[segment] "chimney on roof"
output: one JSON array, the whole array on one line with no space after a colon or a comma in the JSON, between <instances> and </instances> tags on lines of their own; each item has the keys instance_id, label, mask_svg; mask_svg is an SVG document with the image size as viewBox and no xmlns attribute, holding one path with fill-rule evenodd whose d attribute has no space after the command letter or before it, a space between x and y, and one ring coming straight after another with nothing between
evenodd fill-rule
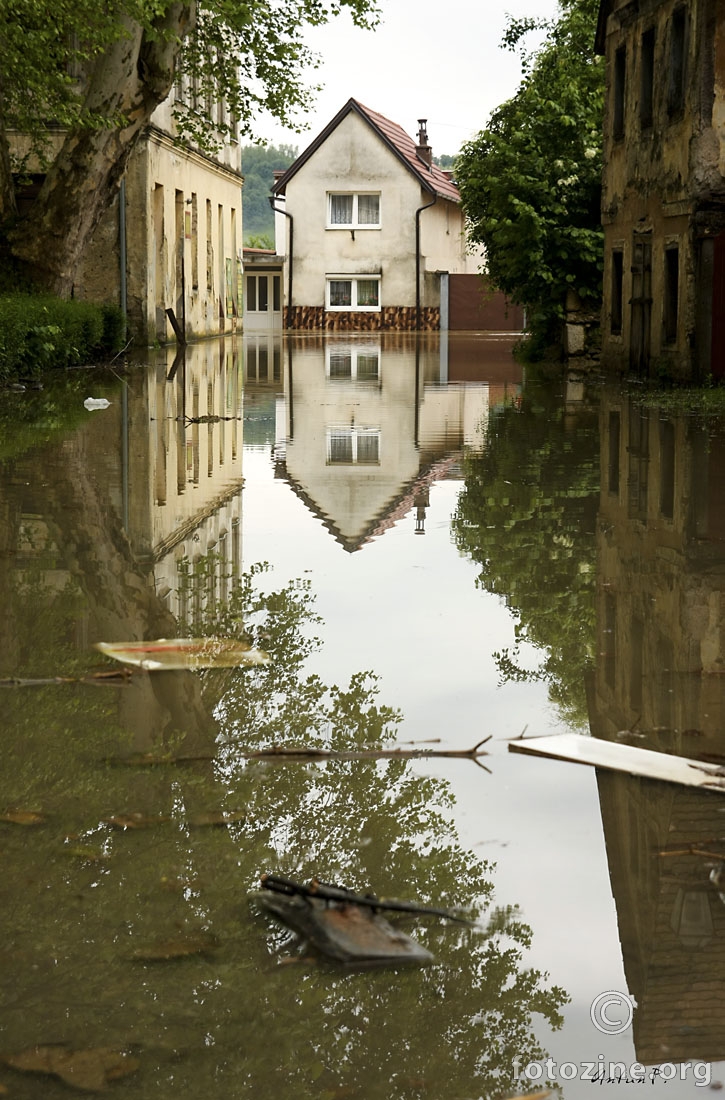
<instances>
[{"instance_id":1,"label":"chimney on roof","mask_svg":"<svg viewBox=\"0 0 725 1100\"><path fill-rule=\"evenodd\" d=\"M418 142L416 146L416 152L419 158L430 168L432 165L432 149L428 142L427 127L427 119L419 119Z\"/></svg>"}]
</instances>

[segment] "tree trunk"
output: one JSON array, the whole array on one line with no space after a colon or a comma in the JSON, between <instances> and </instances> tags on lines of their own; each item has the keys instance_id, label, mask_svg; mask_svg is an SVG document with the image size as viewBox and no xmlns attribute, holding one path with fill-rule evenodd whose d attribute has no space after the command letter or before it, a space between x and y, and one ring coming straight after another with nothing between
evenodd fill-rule
<instances>
[{"instance_id":1,"label":"tree trunk","mask_svg":"<svg viewBox=\"0 0 725 1100\"><path fill-rule=\"evenodd\" d=\"M96 62L89 76L85 107L108 118L120 117L124 120L119 126L93 130L76 128L68 132L30 213L10 234L10 246L14 256L36 285L65 298L71 295L79 261L102 215L112 202L134 146L156 107L166 99L172 86L182 41L196 22L196 1L173 3L149 34L130 20L125 23L127 32Z\"/></svg>"}]
</instances>

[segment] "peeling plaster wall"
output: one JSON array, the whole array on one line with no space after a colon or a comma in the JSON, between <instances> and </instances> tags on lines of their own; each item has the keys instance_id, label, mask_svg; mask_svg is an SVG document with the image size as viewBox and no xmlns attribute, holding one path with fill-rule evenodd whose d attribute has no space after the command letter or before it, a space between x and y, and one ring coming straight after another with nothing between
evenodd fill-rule
<instances>
[{"instance_id":1,"label":"peeling plaster wall","mask_svg":"<svg viewBox=\"0 0 725 1100\"><path fill-rule=\"evenodd\" d=\"M606 366L625 369L631 366L653 374L660 368L675 376L695 377L709 373L712 276L707 240L725 228L725 151L723 147L725 55L725 3L721 0L693 0L685 5L680 0L615 0L606 28L607 94L604 129L605 160L602 207L605 241L602 360ZM685 13L685 79L682 107L673 110L671 102L672 45L678 10ZM666 251L679 249L679 275L676 336L666 331ZM650 125L642 121L643 79L643 34L653 29L655 38L652 90L653 113ZM623 106L623 134L615 134L616 51L626 50L626 75ZM651 251L650 294L638 282L640 253L635 249L635 233ZM641 346L635 300L651 297L648 347ZM622 252L621 332L616 332L616 281L613 252Z\"/></svg>"}]
</instances>

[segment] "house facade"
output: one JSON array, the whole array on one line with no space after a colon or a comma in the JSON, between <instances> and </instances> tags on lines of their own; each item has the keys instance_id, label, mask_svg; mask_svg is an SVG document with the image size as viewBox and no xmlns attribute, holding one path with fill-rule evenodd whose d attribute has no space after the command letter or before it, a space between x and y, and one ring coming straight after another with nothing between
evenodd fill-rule
<instances>
[{"instance_id":1,"label":"house facade","mask_svg":"<svg viewBox=\"0 0 725 1100\"><path fill-rule=\"evenodd\" d=\"M210 128L225 117L223 104L196 103L194 89L185 82L177 84L169 98L155 110L150 123L131 155L119 196L98 226L75 289L76 296L92 300L118 302L127 310L130 330L138 342L172 342L177 334L166 311L173 310L178 327L187 339L228 333L237 327L240 312L242 265L242 181L238 140L227 141L213 157L186 143L177 143L173 112L174 104L179 98L207 116Z\"/></svg>"},{"instance_id":2,"label":"house facade","mask_svg":"<svg viewBox=\"0 0 725 1100\"><path fill-rule=\"evenodd\" d=\"M438 329L447 326L449 277L478 271L481 257L467 255L460 195L451 175L434 165L424 120L420 120L417 143L396 124L351 98L322 132L274 184L273 192L277 214L277 252L286 255L284 324L287 329L352 331Z\"/></svg>"},{"instance_id":3,"label":"house facade","mask_svg":"<svg viewBox=\"0 0 725 1100\"><path fill-rule=\"evenodd\" d=\"M680 378L725 377L725 3L713 0L601 0L596 47L606 58L607 88L604 130L604 164L602 210L605 239L602 356L606 366L648 374L663 372Z\"/></svg>"}]
</instances>

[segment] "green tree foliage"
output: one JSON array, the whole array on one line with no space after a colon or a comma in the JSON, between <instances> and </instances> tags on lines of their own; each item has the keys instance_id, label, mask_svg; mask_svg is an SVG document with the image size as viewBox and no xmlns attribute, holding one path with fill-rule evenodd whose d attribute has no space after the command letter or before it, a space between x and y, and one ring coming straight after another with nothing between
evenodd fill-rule
<instances>
[{"instance_id":1,"label":"green tree foliage","mask_svg":"<svg viewBox=\"0 0 725 1100\"><path fill-rule=\"evenodd\" d=\"M375 25L377 15L373 0L127 0L102 6L91 0L58 0L50 11L40 0L0 0L0 215L14 258L27 273L49 290L69 296L81 252L114 196L132 148L157 106L167 98L176 78L186 77L194 94L175 105L178 134L211 151L216 147L230 126L209 124L209 106L223 101L243 134L250 134L261 110L290 126L310 103L309 72L317 60L301 40L304 28L324 23L346 8L357 25ZM9 133L26 134L20 153L43 154L46 173L39 195L19 215Z\"/></svg>"},{"instance_id":2,"label":"green tree foliage","mask_svg":"<svg viewBox=\"0 0 725 1100\"><path fill-rule=\"evenodd\" d=\"M273 145L247 145L242 147L242 169L244 176L244 185L242 194L245 243L251 247L274 247L274 216L269 202L275 170L285 169L296 159L298 152L296 147L282 144L278 147ZM255 245L253 238L266 239L272 243Z\"/></svg>"},{"instance_id":3,"label":"green tree foliage","mask_svg":"<svg viewBox=\"0 0 725 1100\"><path fill-rule=\"evenodd\" d=\"M516 95L493 112L487 128L464 146L456 164L457 179L467 214L470 240L486 247L488 273L496 286L527 309L530 332L541 341L557 343L568 291L575 290L584 305L593 305L601 296L602 240L600 210L604 76L603 59L594 56L593 47L599 0L560 0L561 14L556 24L540 24L532 20L512 21L503 42L509 49L519 48L526 32L544 25L549 34L540 50L524 58L524 76Z\"/></svg>"},{"instance_id":4,"label":"green tree foliage","mask_svg":"<svg viewBox=\"0 0 725 1100\"><path fill-rule=\"evenodd\" d=\"M585 674L593 659L595 632L595 525L599 497L597 416L595 412L568 413L559 386L549 381L528 384L520 404L509 404L491 418L485 453L465 458L465 483L452 524L457 547L482 567L477 583L487 591L501 596L517 619L515 648L496 655L503 680L542 680L550 684L550 695L572 726L586 726ZM529 642L544 653L538 669L522 668L521 646Z\"/></svg>"}]
</instances>

